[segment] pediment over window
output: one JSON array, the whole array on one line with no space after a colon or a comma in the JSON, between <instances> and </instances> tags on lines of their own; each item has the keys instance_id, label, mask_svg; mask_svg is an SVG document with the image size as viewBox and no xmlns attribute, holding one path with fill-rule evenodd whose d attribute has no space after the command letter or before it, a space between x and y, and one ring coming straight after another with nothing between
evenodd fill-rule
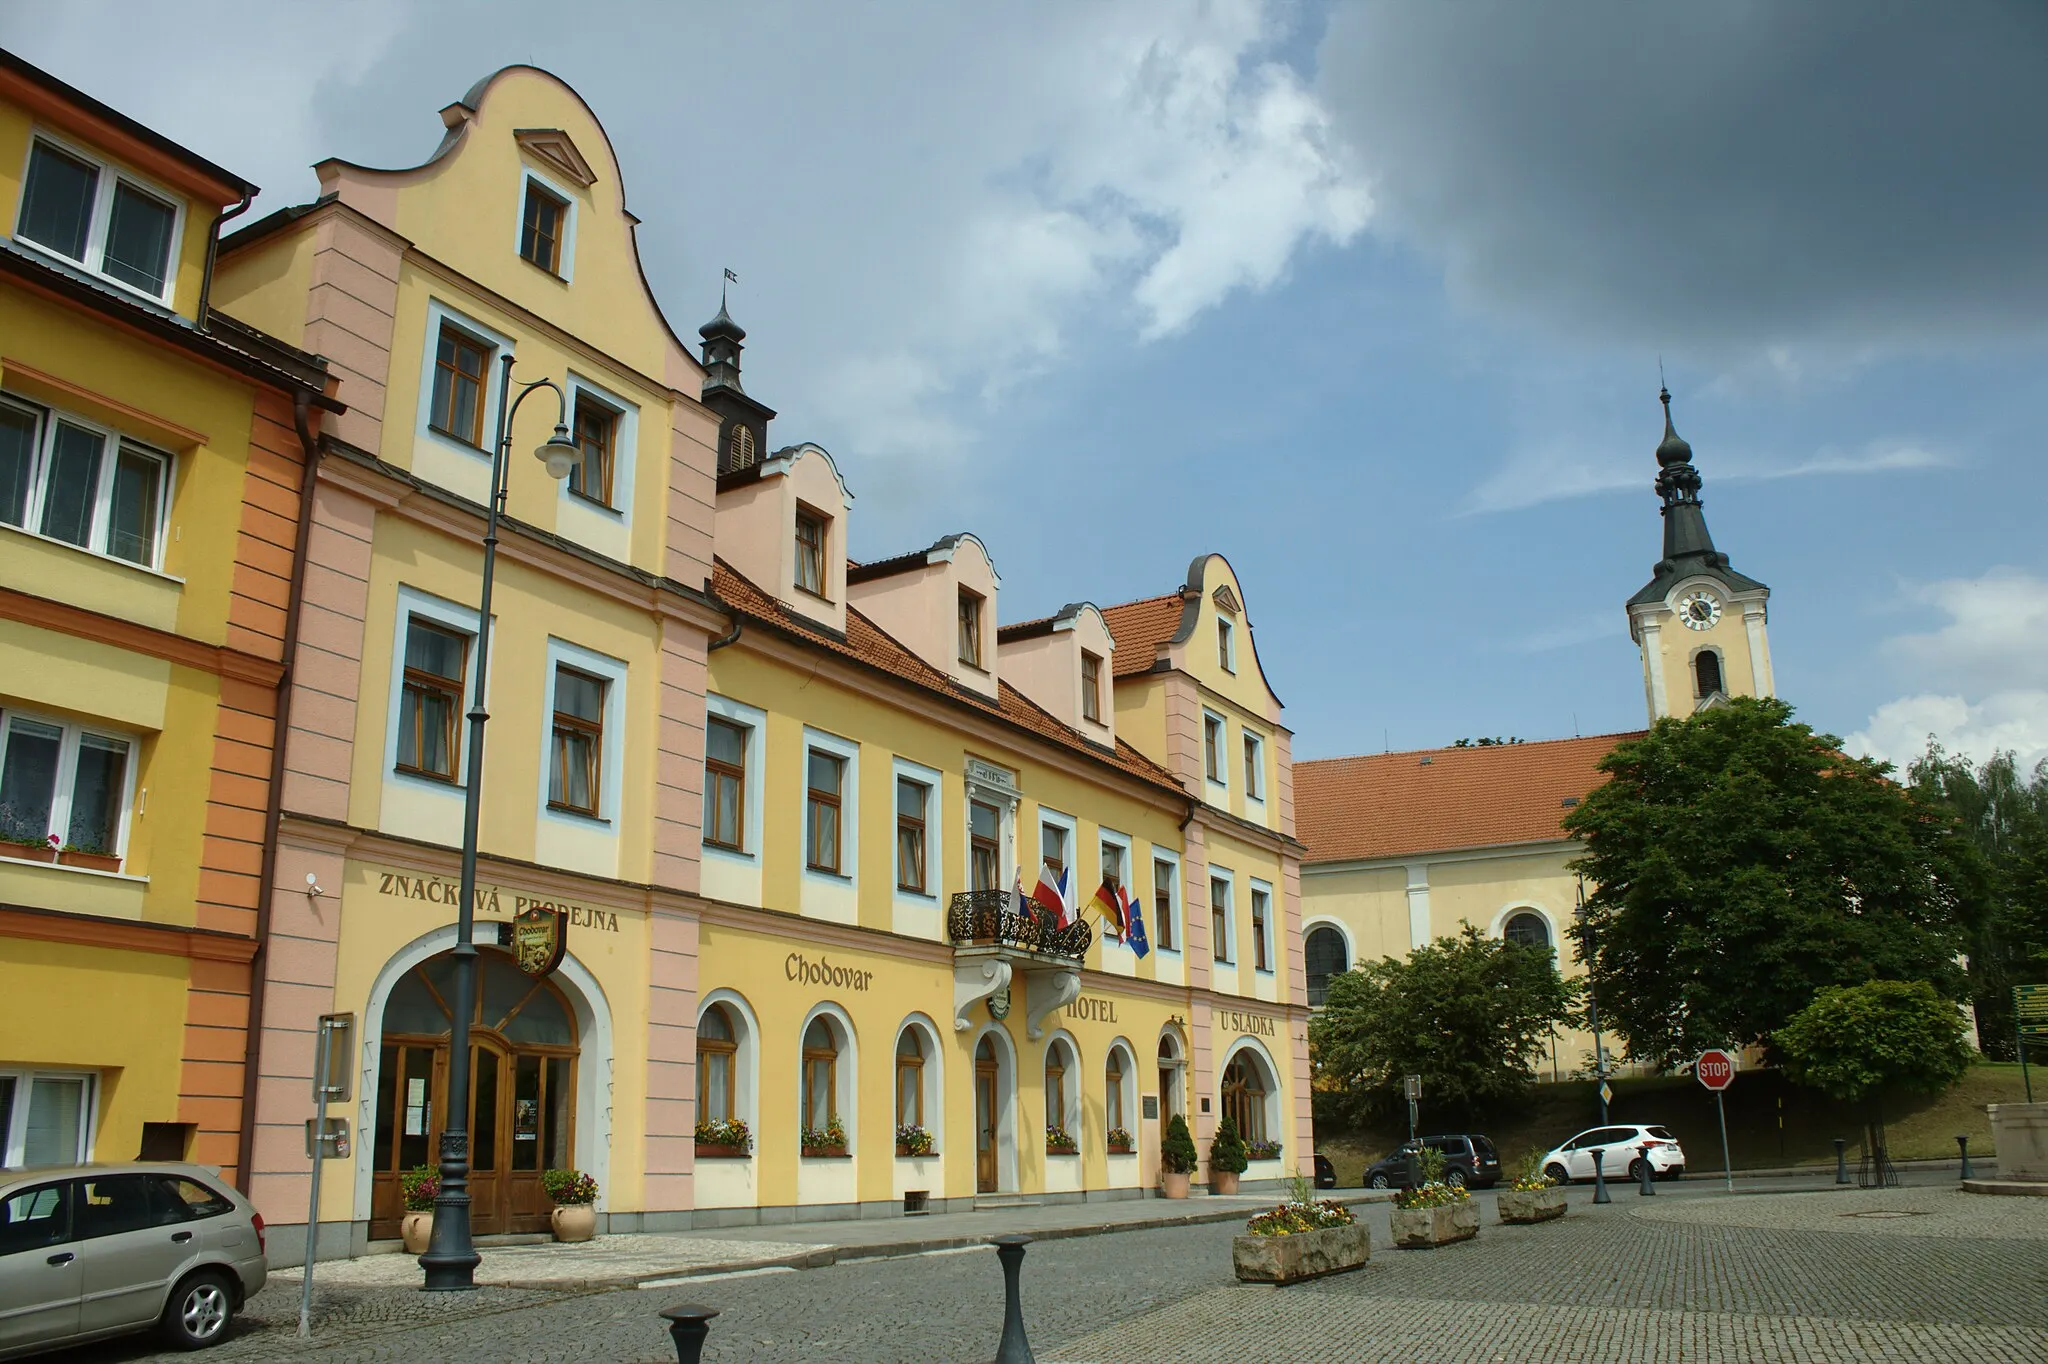
<instances>
[{"instance_id":1,"label":"pediment over window","mask_svg":"<svg viewBox=\"0 0 2048 1364\"><path fill-rule=\"evenodd\" d=\"M1212 595L1212 601L1222 610L1235 614L1243 614L1240 602L1229 585L1227 584L1218 587Z\"/></svg>"},{"instance_id":2,"label":"pediment over window","mask_svg":"<svg viewBox=\"0 0 2048 1364\"><path fill-rule=\"evenodd\" d=\"M597 177L595 172L565 131L558 129L517 129L513 135L521 147L549 169L585 188L591 187Z\"/></svg>"}]
</instances>

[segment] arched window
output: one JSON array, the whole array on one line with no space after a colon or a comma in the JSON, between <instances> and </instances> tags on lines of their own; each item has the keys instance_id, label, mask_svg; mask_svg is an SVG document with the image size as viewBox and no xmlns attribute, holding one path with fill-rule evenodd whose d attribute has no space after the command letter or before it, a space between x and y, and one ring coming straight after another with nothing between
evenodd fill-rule
<instances>
[{"instance_id":1,"label":"arched window","mask_svg":"<svg viewBox=\"0 0 2048 1364\"><path fill-rule=\"evenodd\" d=\"M1311 1008L1321 1006L1326 1000L1329 977L1349 970L1348 952L1342 933L1332 925L1324 924L1311 928L1305 936L1303 950L1307 982L1307 1001Z\"/></svg>"},{"instance_id":2,"label":"arched window","mask_svg":"<svg viewBox=\"0 0 2048 1364\"><path fill-rule=\"evenodd\" d=\"M1254 1054L1242 1050L1226 1067L1222 1087L1222 1110L1233 1122L1242 1138L1248 1142L1267 1140L1266 1113L1268 1090L1265 1078Z\"/></svg>"},{"instance_id":3,"label":"arched window","mask_svg":"<svg viewBox=\"0 0 2048 1364\"><path fill-rule=\"evenodd\" d=\"M1176 1115L1185 1113L1181 1085L1182 1065L1180 1049L1172 1033L1163 1033L1158 1044L1157 1058L1161 1122L1166 1122Z\"/></svg>"},{"instance_id":4,"label":"arched window","mask_svg":"<svg viewBox=\"0 0 2048 1364\"><path fill-rule=\"evenodd\" d=\"M1723 680L1720 654L1713 649L1703 649L1694 658L1694 667L1696 678L1696 695L1703 699L1725 690Z\"/></svg>"},{"instance_id":5,"label":"arched window","mask_svg":"<svg viewBox=\"0 0 2048 1364\"><path fill-rule=\"evenodd\" d=\"M905 1026L899 1038L896 1056L897 1121L900 1126L924 1126L923 1092L925 1056L919 1028Z\"/></svg>"},{"instance_id":6,"label":"arched window","mask_svg":"<svg viewBox=\"0 0 2048 1364\"><path fill-rule=\"evenodd\" d=\"M736 471L750 467L755 461L756 448L754 436L750 427L740 422L735 422L731 431L729 468Z\"/></svg>"},{"instance_id":7,"label":"arched window","mask_svg":"<svg viewBox=\"0 0 2048 1364\"><path fill-rule=\"evenodd\" d=\"M697 1095L699 1120L726 1122L736 1116L737 1031L729 1011L724 1004L712 1004L698 1023L697 1042L698 1088Z\"/></svg>"},{"instance_id":8,"label":"arched window","mask_svg":"<svg viewBox=\"0 0 2048 1364\"><path fill-rule=\"evenodd\" d=\"M802 1058L803 1078L803 1103L802 1126L822 1131L836 1114L836 1065L839 1053L838 1040L831 1024L823 1016L812 1021L804 1034Z\"/></svg>"},{"instance_id":9,"label":"arched window","mask_svg":"<svg viewBox=\"0 0 2048 1364\"><path fill-rule=\"evenodd\" d=\"M1069 1074L1073 1059L1064 1041L1055 1040L1047 1050L1045 1065L1046 1126L1066 1128L1068 1116ZM1068 1136L1078 1135L1069 1131Z\"/></svg>"},{"instance_id":10,"label":"arched window","mask_svg":"<svg viewBox=\"0 0 2048 1364\"><path fill-rule=\"evenodd\" d=\"M1552 946L1549 926L1542 916L1524 909L1511 915L1503 926L1502 935L1506 941L1529 947L1548 949Z\"/></svg>"},{"instance_id":11,"label":"arched window","mask_svg":"<svg viewBox=\"0 0 2048 1364\"><path fill-rule=\"evenodd\" d=\"M1110 1050L1106 1066L1106 1087L1105 1100L1106 1126L1108 1130L1128 1129L1124 1090L1126 1073L1124 1055L1122 1047L1115 1047Z\"/></svg>"}]
</instances>

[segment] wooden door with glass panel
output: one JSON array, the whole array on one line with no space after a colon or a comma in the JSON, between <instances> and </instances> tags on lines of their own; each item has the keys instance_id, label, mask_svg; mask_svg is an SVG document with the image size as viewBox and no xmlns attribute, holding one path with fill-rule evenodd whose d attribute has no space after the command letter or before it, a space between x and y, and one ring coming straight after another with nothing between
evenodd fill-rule
<instances>
[{"instance_id":1,"label":"wooden door with glass panel","mask_svg":"<svg viewBox=\"0 0 2048 1364\"><path fill-rule=\"evenodd\" d=\"M977 1048L975 1059L976 1151L977 1192L988 1193L997 1191L998 1127L1000 1116L999 1068L991 1041L985 1036Z\"/></svg>"},{"instance_id":2,"label":"wooden door with glass panel","mask_svg":"<svg viewBox=\"0 0 2048 1364\"><path fill-rule=\"evenodd\" d=\"M477 1235L547 1230L550 1206L540 1180L545 1169L573 1167L577 1042L574 1013L553 983L527 977L504 952L478 950L479 1003L471 1022L470 1186L473 1230ZM403 1211L402 1177L407 1170L437 1167L445 1114L453 959L444 954L412 970L394 987L385 1009L373 1144L372 1239L395 1237Z\"/></svg>"}]
</instances>

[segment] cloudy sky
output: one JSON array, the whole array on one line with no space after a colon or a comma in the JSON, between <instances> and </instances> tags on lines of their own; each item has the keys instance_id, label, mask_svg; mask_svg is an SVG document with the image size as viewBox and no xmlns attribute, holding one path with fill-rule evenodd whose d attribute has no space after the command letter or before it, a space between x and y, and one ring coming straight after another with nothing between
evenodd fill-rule
<instances>
[{"instance_id":1,"label":"cloudy sky","mask_svg":"<svg viewBox=\"0 0 2048 1364\"><path fill-rule=\"evenodd\" d=\"M781 411L773 438L831 448L857 496L851 552L870 559L974 528L998 558L1005 619L1172 590L1196 551L1222 550L1243 576L1260 649L1306 756L1638 727L1645 715L1622 606L1659 554L1653 459L1660 360L1703 475L1710 526L1739 569L1770 584L1777 682L1808 720L1886 758L1910 758L1933 732L1960 751L2048 756L2048 540L2042 536L2043 376L2048 343L2048 9L2031 0L1940 7L1878 0L1357 3L1274 0L666 4L458 4L0 3L0 43L265 186L258 212L311 198L316 158L411 165L439 140L437 110L503 63L542 64L583 91L617 143L651 281L682 332L713 312L722 267L736 271L750 390Z\"/></svg>"}]
</instances>

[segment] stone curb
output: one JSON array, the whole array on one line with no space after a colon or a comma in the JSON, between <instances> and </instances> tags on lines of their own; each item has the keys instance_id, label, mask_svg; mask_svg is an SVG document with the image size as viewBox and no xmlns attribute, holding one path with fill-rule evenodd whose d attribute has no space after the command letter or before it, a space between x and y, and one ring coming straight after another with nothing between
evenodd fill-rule
<instances>
[{"instance_id":1,"label":"stone curb","mask_svg":"<svg viewBox=\"0 0 2048 1364\"><path fill-rule=\"evenodd\" d=\"M796 1255L733 1260L675 1268L608 1275L598 1274L559 1278L495 1280L492 1286L532 1290L593 1292L636 1287L646 1283L761 1270L825 1268L841 1261L894 1257L988 1245L997 1231L949 1236L914 1238L891 1242L825 1246ZM1028 1232L1035 1242L1236 1221L1261 1210L1247 1205L1227 1210L1164 1215L1123 1222L1059 1226ZM1349 1206L1392 1201L1392 1190L1343 1195L1333 1200Z\"/></svg>"}]
</instances>

